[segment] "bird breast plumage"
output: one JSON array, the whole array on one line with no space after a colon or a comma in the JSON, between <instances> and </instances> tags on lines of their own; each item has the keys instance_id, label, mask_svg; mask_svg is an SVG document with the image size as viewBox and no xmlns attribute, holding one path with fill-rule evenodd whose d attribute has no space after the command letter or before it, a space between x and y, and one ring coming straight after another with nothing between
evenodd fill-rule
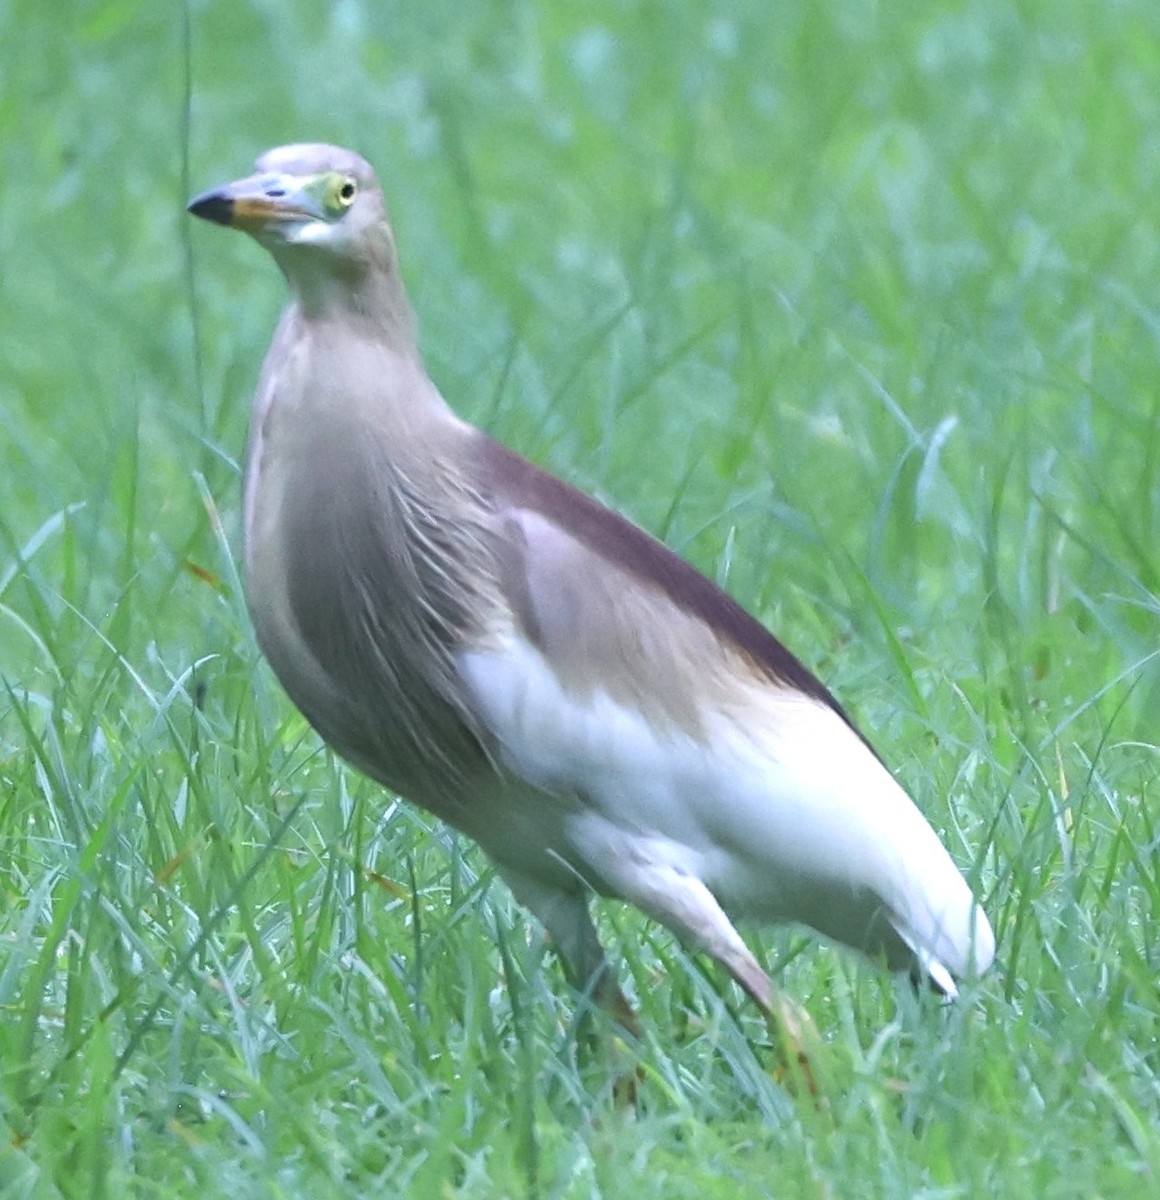
<instances>
[{"instance_id":1,"label":"bird breast plumage","mask_svg":"<svg viewBox=\"0 0 1160 1200\"><path fill-rule=\"evenodd\" d=\"M405 454L413 433L391 426L391 411L331 367L322 332L295 337L295 356L282 355L283 339L275 339L255 408L247 460L247 598L261 646L292 699L330 744L371 776L454 822L487 767L487 756L458 683L454 651L487 617L487 555L478 524L455 513L454 476L442 468L438 454ZM377 370L356 373L380 387L392 371L403 374L408 368L385 355Z\"/></svg>"}]
</instances>

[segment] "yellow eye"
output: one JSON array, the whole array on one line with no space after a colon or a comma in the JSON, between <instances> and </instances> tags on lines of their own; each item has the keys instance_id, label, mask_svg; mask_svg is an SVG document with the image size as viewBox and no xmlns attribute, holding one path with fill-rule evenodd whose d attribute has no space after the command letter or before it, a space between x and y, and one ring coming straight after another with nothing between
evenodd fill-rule
<instances>
[{"instance_id":1,"label":"yellow eye","mask_svg":"<svg viewBox=\"0 0 1160 1200\"><path fill-rule=\"evenodd\" d=\"M349 208L355 198L357 191L357 185L355 180L350 177L346 177L340 183L335 193L338 206L345 208Z\"/></svg>"}]
</instances>

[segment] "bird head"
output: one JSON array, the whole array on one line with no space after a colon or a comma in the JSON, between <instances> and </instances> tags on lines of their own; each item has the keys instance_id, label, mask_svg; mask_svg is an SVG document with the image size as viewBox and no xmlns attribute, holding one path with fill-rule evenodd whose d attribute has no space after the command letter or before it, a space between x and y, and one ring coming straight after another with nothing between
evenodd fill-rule
<instances>
[{"instance_id":1,"label":"bird head","mask_svg":"<svg viewBox=\"0 0 1160 1200\"><path fill-rule=\"evenodd\" d=\"M200 194L189 203L189 211L198 217L248 232L275 254L283 246L315 247L345 256L355 250L374 226L385 223L385 212L377 178L368 163L354 152L323 144L297 144L272 149L257 160L255 173Z\"/></svg>"},{"instance_id":2,"label":"bird head","mask_svg":"<svg viewBox=\"0 0 1160 1200\"><path fill-rule=\"evenodd\" d=\"M346 307L374 307L372 298L359 296L360 291L396 285L397 269L393 237L379 183L371 166L351 150L320 143L301 143L274 148L259 157L253 174L209 190L187 204L192 215L249 233L275 257L295 292L313 309L334 298L336 282L344 294ZM387 304L405 325L402 299Z\"/></svg>"}]
</instances>

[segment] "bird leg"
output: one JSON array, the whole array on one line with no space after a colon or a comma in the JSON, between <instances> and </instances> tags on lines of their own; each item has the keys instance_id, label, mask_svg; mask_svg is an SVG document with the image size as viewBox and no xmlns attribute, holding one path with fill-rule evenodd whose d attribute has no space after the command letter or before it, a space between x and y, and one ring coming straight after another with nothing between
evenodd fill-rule
<instances>
[{"instance_id":1,"label":"bird leg","mask_svg":"<svg viewBox=\"0 0 1160 1200\"><path fill-rule=\"evenodd\" d=\"M617 983L615 973L607 959L588 910L587 895L583 892L567 892L503 868L500 873L517 900L537 917L553 939L570 983L605 1010L632 1036L639 1036L640 1030L637 1014Z\"/></svg>"},{"instance_id":2,"label":"bird leg","mask_svg":"<svg viewBox=\"0 0 1160 1200\"><path fill-rule=\"evenodd\" d=\"M770 1031L794 1083L800 1083L812 1098L820 1094L805 1042L817 1040L810 1016L776 987L751 953L704 882L667 864L629 860L613 881L620 896L672 930L692 946L706 952L723 965L765 1013ZM640 1027L636 1013L618 985L590 917L585 894L561 891L505 869L501 872L518 900L536 914L554 939L569 978L633 1036L639 1035Z\"/></svg>"},{"instance_id":3,"label":"bird leg","mask_svg":"<svg viewBox=\"0 0 1160 1200\"><path fill-rule=\"evenodd\" d=\"M769 1027L790 1072L812 1098L820 1094L805 1042L818 1040L808 1013L777 989L752 954L707 886L699 879L667 863L636 858L627 859L613 881L621 897L671 929L694 948L704 951L721 963L765 1013Z\"/></svg>"},{"instance_id":4,"label":"bird leg","mask_svg":"<svg viewBox=\"0 0 1160 1200\"><path fill-rule=\"evenodd\" d=\"M511 888L517 900L537 916L554 941L566 974L574 987L612 1017L631 1038L638 1038L641 1032L638 1016L617 982L615 973L604 952L588 909L588 900L586 891L568 892L551 887L504 868L500 873ZM626 1070L623 1061L624 1046L618 1042L608 1045L580 1036L577 1043L612 1055L613 1061L605 1064L611 1076L611 1092L615 1108L635 1110L643 1074L639 1065Z\"/></svg>"},{"instance_id":5,"label":"bird leg","mask_svg":"<svg viewBox=\"0 0 1160 1200\"><path fill-rule=\"evenodd\" d=\"M771 1036L785 1059L785 1067L791 1074L796 1071L810 1096L819 1096L819 1090L805 1042L817 1040L816 1030L808 1012L775 986L739 937L740 952L730 947L720 954L707 946L702 947L725 966L746 992L764 1011Z\"/></svg>"}]
</instances>

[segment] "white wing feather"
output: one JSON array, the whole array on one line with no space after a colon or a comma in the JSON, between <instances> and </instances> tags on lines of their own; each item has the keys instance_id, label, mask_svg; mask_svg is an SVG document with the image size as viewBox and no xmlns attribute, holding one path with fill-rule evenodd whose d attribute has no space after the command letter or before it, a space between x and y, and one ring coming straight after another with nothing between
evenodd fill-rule
<instances>
[{"instance_id":1,"label":"white wing feather","mask_svg":"<svg viewBox=\"0 0 1160 1200\"><path fill-rule=\"evenodd\" d=\"M744 704L706 715L706 736L696 738L673 728L659 730L638 711L600 691L580 698L567 690L539 650L514 627L487 647L462 654L460 665L478 713L500 745L505 767L543 792L579 796L584 802L564 823L566 843L556 852L599 888L639 899L640 883L658 865L699 881L734 915L774 921L799 921L900 968L909 965L912 954L946 992L954 993L951 976L983 972L994 955L994 937L968 886L932 829L896 781L833 709L796 692L753 681Z\"/></svg>"}]
</instances>

